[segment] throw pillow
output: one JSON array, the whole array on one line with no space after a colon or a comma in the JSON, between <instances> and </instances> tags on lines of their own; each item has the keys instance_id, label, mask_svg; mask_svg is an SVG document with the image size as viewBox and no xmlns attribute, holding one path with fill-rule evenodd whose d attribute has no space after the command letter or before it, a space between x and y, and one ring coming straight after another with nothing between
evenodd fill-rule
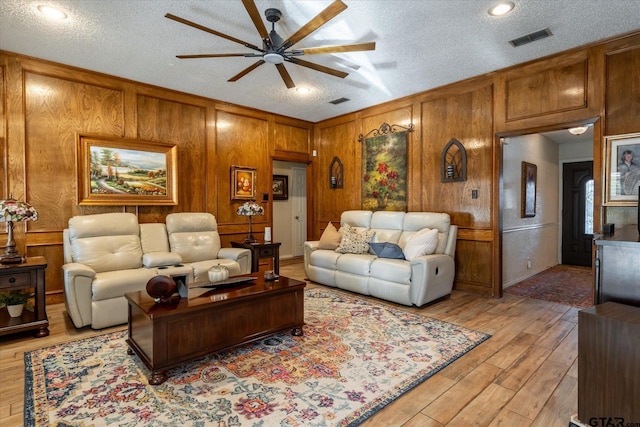
<instances>
[{"instance_id":1,"label":"throw pillow","mask_svg":"<svg viewBox=\"0 0 640 427\"><path fill-rule=\"evenodd\" d=\"M329 222L322 235L320 238L318 248L321 249L326 249L335 250L339 245L341 241L342 237L342 233L337 230L333 224Z\"/></svg>"},{"instance_id":2,"label":"throw pillow","mask_svg":"<svg viewBox=\"0 0 640 427\"><path fill-rule=\"evenodd\" d=\"M404 248L404 257L408 260L424 255L432 254L435 252L438 242L438 230L434 229L424 228L409 238Z\"/></svg>"},{"instance_id":3,"label":"throw pillow","mask_svg":"<svg viewBox=\"0 0 640 427\"><path fill-rule=\"evenodd\" d=\"M341 228L343 235L339 246L334 251L341 253L365 254L369 253L369 244L375 235L375 231L371 230L364 230L359 232L355 227L352 227L345 223Z\"/></svg>"},{"instance_id":4,"label":"throw pillow","mask_svg":"<svg viewBox=\"0 0 640 427\"><path fill-rule=\"evenodd\" d=\"M378 243L369 243L369 245L373 251L378 257L383 258L398 259L405 260L405 257L402 248L396 244L389 242L382 242Z\"/></svg>"}]
</instances>

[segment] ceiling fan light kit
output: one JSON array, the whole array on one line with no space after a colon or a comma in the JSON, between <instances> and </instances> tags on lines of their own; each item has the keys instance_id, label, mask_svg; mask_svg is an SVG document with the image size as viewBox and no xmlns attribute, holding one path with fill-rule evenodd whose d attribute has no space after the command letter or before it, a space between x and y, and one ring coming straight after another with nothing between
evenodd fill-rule
<instances>
[{"instance_id":1,"label":"ceiling fan light kit","mask_svg":"<svg viewBox=\"0 0 640 427\"><path fill-rule=\"evenodd\" d=\"M256 6L254 0L241 0L262 40L262 48L252 44L177 16L167 13L165 17L200 30L242 45L257 52L255 53L201 54L189 55L176 55L180 59L191 59L237 57L254 57L260 59L228 80L233 83L265 63L274 64L287 88L293 88L295 85L284 64L286 62L345 79L348 73L297 58L304 55L325 54L375 50L375 42L346 45L330 46L290 50L288 49L300 41L345 10L347 6L340 0L335 1L285 40L275 31L275 23L281 19L283 13L279 10L274 8L265 9L265 18L272 24L272 30L268 32Z\"/></svg>"}]
</instances>

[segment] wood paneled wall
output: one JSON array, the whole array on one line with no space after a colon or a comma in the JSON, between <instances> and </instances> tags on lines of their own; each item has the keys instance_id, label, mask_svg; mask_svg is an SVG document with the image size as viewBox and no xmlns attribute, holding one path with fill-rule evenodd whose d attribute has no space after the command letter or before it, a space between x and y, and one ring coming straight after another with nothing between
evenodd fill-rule
<instances>
[{"instance_id":1,"label":"wood paneled wall","mask_svg":"<svg viewBox=\"0 0 640 427\"><path fill-rule=\"evenodd\" d=\"M17 230L17 241L29 255L43 255L48 259L47 286L49 294L61 293L60 267L62 263L61 233L70 216L123 210L137 213L141 222L161 222L169 212L208 211L217 216L224 244L246 232L246 221L234 214L239 202L230 202L230 165L257 167L257 200L270 193L272 159L308 162L309 239L319 238L328 221L339 221L342 210L360 208L361 186L361 147L357 137L385 124L415 125L408 139L408 210L449 212L458 230L456 287L494 296L501 296L501 230L500 222L502 154L501 137L549 130L588 121L594 123L594 171L597 194L602 194L602 136L640 131L640 32L594 44L369 108L315 124L61 65L0 51L0 119L2 123L0 150L3 168L0 178L2 192L28 201L40 209L40 220ZM164 207L115 207L77 206L76 198L75 140L77 132L175 143L178 147L179 169L179 205ZM462 142L467 152L467 182L440 183L440 157L442 148L453 137ZM344 189L329 188L329 164L336 155L344 165ZM598 197L595 215L598 229L606 214ZM271 223L270 201L265 216L258 219L256 230ZM471 190L478 190L478 199L471 198Z\"/></svg>"},{"instance_id":2,"label":"wood paneled wall","mask_svg":"<svg viewBox=\"0 0 640 427\"><path fill-rule=\"evenodd\" d=\"M501 190L502 154L501 137L545 131L587 122L594 123L594 172L597 194L602 194L602 139L606 123L607 134L640 132L640 34L631 34L502 70L319 123L315 127L315 145L319 153L314 162L314 189L316 209L312 219L314 237L318 239L328 220L338 221L343 210L360 208L360 147L355 135L377 128L383 123L412 124L416 127L409 140L409 210L447 212L459 227L456 255L456 288L501 297ZM467 182L440 183L440 158L442 149L452 137L461 141L467 152ZM334 155L339 156L347 171L344 190L328 190L328 166ZM598 197L595 214L596 230L600 227L602 215L602 199ZM472 190L478 190L478 199L471 198Z\"/></svg>"},{"instance_id":3,"label":"wood paneled wall","mask_svg":"<svg viewBox=\"0 0 640 427\"><path fill-rule=\"evenodd\" d=\"M5 52L0 52L0 119L2 123L0 151L3 166L0 181L3 199L11 192L15 198L28 201L38 209L40 220L16 227L16 237L21 253L45 256L48 262L46 273L47 294L62 295L61 267L63 263L62 232L73 215L126 211L136 213L141 223L164 222L166 215L173 212L206 211L216 215L224 245L236 238L244 238L247 231L247 219L234 214L241 202L230 200L230 166L235 165L252 167L257 169L257 200L262 202L264 193L271 199L272 157L293 157L298 161L308 161L314 124L173 91ZM78 133L172 143L178 147L178 206L81 206L77 204L76 138ZM266 215L256 218L254 230L258 235L271 221L271 203L265 202Z\"/></svg>"}]
</instances>

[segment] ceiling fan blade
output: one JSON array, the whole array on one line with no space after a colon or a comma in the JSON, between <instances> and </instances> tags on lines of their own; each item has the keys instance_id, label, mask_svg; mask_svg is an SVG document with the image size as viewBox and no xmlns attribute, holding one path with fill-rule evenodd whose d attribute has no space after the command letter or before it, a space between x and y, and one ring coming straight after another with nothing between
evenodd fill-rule
<instances>
[{"instance_id":1,"label":"ceiling fan blade","mask_svg":"<svg viewBox=\"0 0 640 427\"><path fill-rule=\"evenodd\" d=\"M176 16L168 13L165 16L165 17L173 20L200 30L237 43L241 44L245 47L263 52L264 50L254 45L236 38L217 31L185 19Z\"/></svg>"},{"instance_id":2,"label":"ceiling fan blade","mask_svg":"<svg viewBox=\"0 0 640 427\"><path fill-rule=\"evenodd\" d=\"M182 55L176 55L177 58L182 59L188 59L207 58L211 58L232 57L244 57L247 55L245 54L238 53L236 54L204 54Z\"/></svg>"},{"instance_id":3,"label":"ceiling fan blade","mask_svg":"<svg viewBox=\"0 0 640 427\"><path fill-rule=\"evenodd\" d=\"M269 41L269 34L255 3L254 0L241 0L259 34L263 41Z\"/></svg>"},{"instance_id":4,"label":"ceiling fan blade","mask_svg":"<svg viewBox=\"0 0 640 427\"><path fill-rule=\"evenodd\" d=\"M368 43L354 44L349 45L331 46L301 49L305 55L321 54L338 53L360 51L364 51L375 50L375 42Z\"/></svg>"},{"instance_id":5,"label":"ceiling fan blade","mask_svg":"<svg viewBox=\"0 0 640 427\"><path fill-rule=\"evenodd\" d=\"M232 77L227 81L230 82L234 82L238 80L261 65L265 63L265 61L263 60L259 60L236 75Z\"/></svg>"},{"instance_id":6,"label":"ceiling fan blade","mask_svg":"<svg viewBox=\"0 0 640 427\"><path fill-rule=\"evenodd\" d=\"M276 67L280 74L284 82L288 89L295 87L295 85L287 70L286 69L283 64L276 64Z\"/></svg>"},{"instance_id":7,"label":"ceiling fan blade","mask_svg":"<svg viewBox=\"0 0 640 427\"><path fill-rule=\"evenodd\" d=\"M310 21L292 35L284 42L279 50L284 51L307 36L346 9L348 7L340 0L335 0L331 5L317 15Z\"/></svg>"},{"instance_id":8,"label":"ceiling fan blade","mask_svg":"<svg viewBox=\"0 0 640 427\"><path fill-rule=\"evenodd\" d=\"M317 64L306 61L296 58L285 58L286 61L308 68L321 72L325 73L341 78L345 78L348 74L348 73Z\"/></svg>"}]
</instances>

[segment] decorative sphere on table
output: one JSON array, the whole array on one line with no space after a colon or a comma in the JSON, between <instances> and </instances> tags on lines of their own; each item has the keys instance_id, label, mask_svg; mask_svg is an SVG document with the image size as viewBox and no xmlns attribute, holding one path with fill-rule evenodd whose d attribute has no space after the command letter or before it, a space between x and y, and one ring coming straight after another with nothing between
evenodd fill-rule
<instances>
[{"instance_id":1,"label":"decorative sphere on table","mask_svg":"<svg viewBox=\"0 0 640 427\"><path fill-rule=\"evenodd\" d=\"M175 282L172 278L167 276L160 275L152 278L147 282L146 286L146 290L148 294L158 302L165 302L177 291L177 287Z\"/></svg>"}]
</instances>

